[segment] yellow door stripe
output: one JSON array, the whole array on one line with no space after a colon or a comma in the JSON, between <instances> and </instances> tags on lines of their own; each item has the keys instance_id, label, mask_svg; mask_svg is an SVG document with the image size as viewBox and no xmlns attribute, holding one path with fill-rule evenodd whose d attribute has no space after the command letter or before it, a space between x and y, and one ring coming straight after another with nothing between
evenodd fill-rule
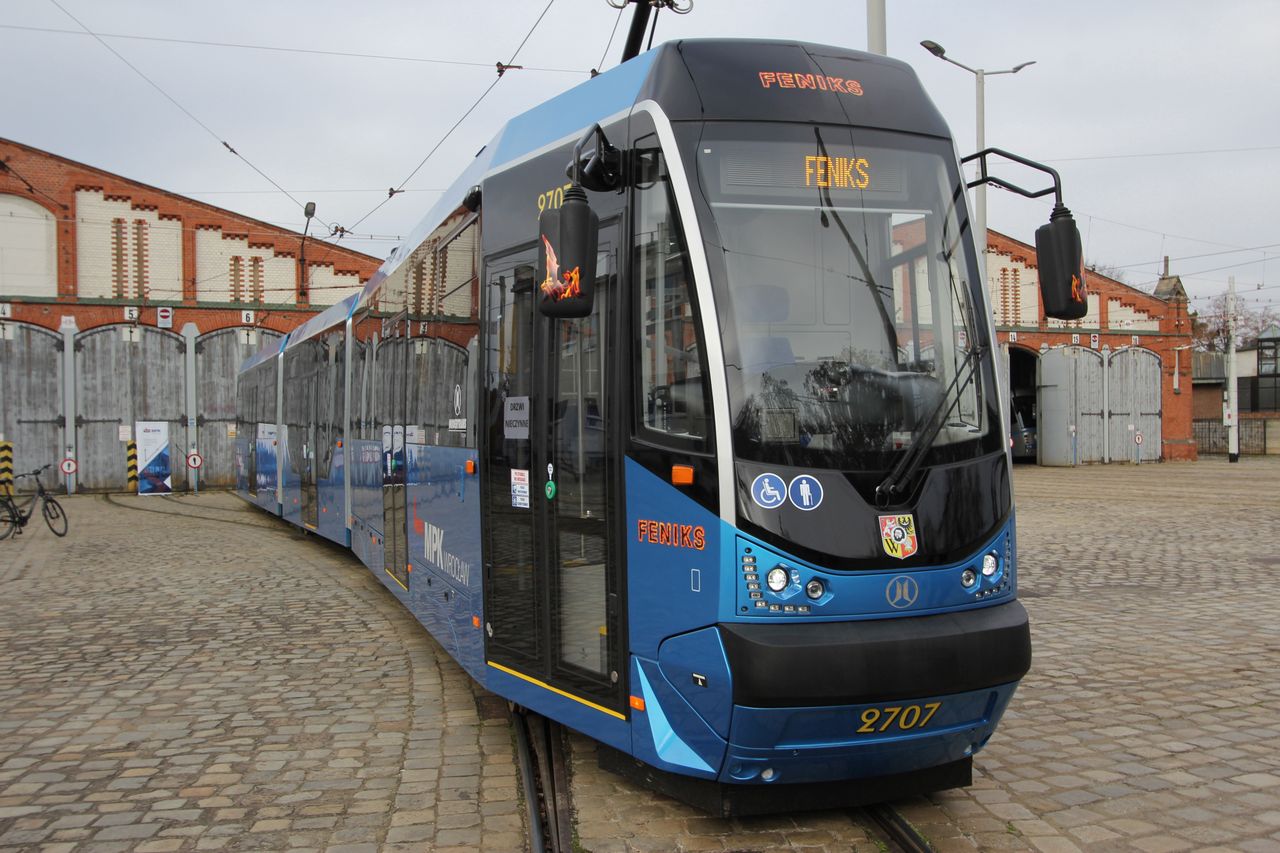
<instances>
[{"instance_id":1,"label":"yellow door stripe","mask_svg":"<svg viewBox=\"0 0 1280 853\"><path fill-rule=\"evenodd\" d=\"M489 660L488 665L500 671L518 678L567 698L585 705L615 718L625 721L626 717L622 714L575 695L571 694L532 677L508 668Z\"/></svg>"}]
</instances>

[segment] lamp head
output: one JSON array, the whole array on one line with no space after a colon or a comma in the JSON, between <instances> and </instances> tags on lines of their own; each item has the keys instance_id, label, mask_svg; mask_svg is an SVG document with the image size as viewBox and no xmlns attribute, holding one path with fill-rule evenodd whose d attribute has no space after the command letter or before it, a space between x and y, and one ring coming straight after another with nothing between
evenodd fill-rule
<instances>
[{"instance_id":1,"label":"lamp head","mask_svg":"<svg viewBox=\"0 0 1280 853\"><path fill-rule=\"evenodd\" d=\"M942 58L945 54L945 50L942 46L935 42L930 40L925 40L920 42L921 46L937 57Z\"/></svg>"},{"instance_id":2,"label":"lamp head","mask_svg":"<svg viewBox=\"0 0 1280 853\"><path fill-rule=\"evenodd\" d=\"M1012 68L1012 73L1016 73L1021 70L1031 65L1035 64L1035 60L1021 63Z\"/></svg>"},{"instance_id":3,"label":"lamp head","mask_svg":"<svg viewBox=\"0 0 1280 853\"><path fill-rule=\"evenodd\" d=\"M316 206L314 202L307 202L304 207L304 215L309 221L314 215Z\"/></svg>"}]
</instances>

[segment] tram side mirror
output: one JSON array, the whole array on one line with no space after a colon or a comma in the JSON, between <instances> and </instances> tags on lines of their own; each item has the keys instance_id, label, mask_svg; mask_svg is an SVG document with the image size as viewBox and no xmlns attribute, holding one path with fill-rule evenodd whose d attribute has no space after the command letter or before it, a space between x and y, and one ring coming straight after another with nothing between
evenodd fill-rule
<instances>
[{"instance_id":1,"label":"tram side mirror","mask_svg":"<svg viewBox=\"0 0 1280 853\"><path fill-rule=\"evenodd\" d=\"M1085 289L1080 236L1075 222L1066 206L1056 204L1049 222L1036 230L1036 249L1042 299L1046 316L1066 320L1082 319L1086 314L1088 309L1088 297Z\"/></svg>"},{"instance_id":2,"label":"tram side mirror","mask_svg":"<svg viewBox=\"0 0 1280 853\"><path fill-rule=\"evenodd\" d=\"M521 265L514 269L512 287L512 292L518 294L534 292L536 279L536 271L534 266L530 265Z\"/></svg>"},{"instance_id":3,"label":"tram side mirror","mask_svg":"<svg viewBox=\"0 0 1280 853\"><path fill-rule=\"evenodd\" d=\"M1056 200L1049 223L1036 230L1036 246L1042 299L1046 316L1057 319L1074 320L1083 318L1088 310L1088 298L1085 286L1080 235L1070 211L1063 205L1060 175L1050 167L998 148L987 148L961 159L961 164L977 161L980 177L966 185L971 188L986 183L1032 199L1054 192ZM995 155L1049 175L1054 179L1051 189L1028 190L1005 179L992 176L989 172L988 159L989 155Z\"/></svg>"},{"instance_id":4,"label":"tram side mirror","mask_svg":"<svg viewBox=\"0 0 1280 853\"><path fill-rule=\"evenodd\" d=\"M545 316L563 318L581 318L590 315L593 308L599 223L598 215L590 209L585 192L580 185L575 184L564 194L564 203L557 209L546 210L539 217L540 236L537 275L540 312Z\"/></svg>"}]
</instances>

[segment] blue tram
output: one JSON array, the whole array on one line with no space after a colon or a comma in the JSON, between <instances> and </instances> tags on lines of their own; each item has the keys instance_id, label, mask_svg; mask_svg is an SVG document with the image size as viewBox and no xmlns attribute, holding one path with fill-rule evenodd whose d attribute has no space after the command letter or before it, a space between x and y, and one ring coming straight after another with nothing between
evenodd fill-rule
<instances>
[{"instance_id":1,"label":"blue tram","mask_svg":"<svg viewBox=\"0 0 1280 853\"><path fill-rule=\"evenodd\" d=\"M1006 393L996 364L992 315L974 250L962 176L948 129L907 64L858 52L798 43L688 40L652 49L508 122L359 295L334 306L245 364L240 377L239 492L262 507L350 548L478 682L501 696L587 734L643 776L778 798L860 784L863 799L969 783L972 756L986 744L1031 662L1027 615L1018 600ZM1046 311L1065 318L1082 314L1079 237L1060 198L1052 221L1037 234Z\"/></svg>"}]
</instances>

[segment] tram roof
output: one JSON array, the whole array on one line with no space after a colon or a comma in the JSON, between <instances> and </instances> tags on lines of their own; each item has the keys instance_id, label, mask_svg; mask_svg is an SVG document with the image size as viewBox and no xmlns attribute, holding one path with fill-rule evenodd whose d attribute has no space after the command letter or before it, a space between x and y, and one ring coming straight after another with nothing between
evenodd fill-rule
<instances>
[{"instance_id":1,"label":"tram roof","mask_svg":"<svg viewBox=\"0 0 1280 853\"><path fill-rule=\"evenodd\" d=\"M335 326L344 324L354 309L360 294L352 293L339 302L309 319L289 333L284 349L289 349Z\"/></svg>"},{"instance_id":2,"label":"tram roof","mask_svg":"<svg viewBox=\"0 0 1280 853\"><path fill-rule=\"evenodd\" d=\"M789 41L734 39L695 39L667 42L570 89L509 120L442 195L411 234L397 246L360 293L359 306L367 303L384 281L433 230L458 210L467 193L491 172L584 133L592 124L623 115L637 102L654 99L672 120L761 120L841 124L885 128L949 138L950 133L942 117L922 87L912 67L902 61L850 49ZM843 84L857 81L860 93L847 92ZM806 77L805 85L796 86L795 77Z\"/></svg>"},{"instance_id":3,"label":"tram roof","mask_svg":"<svg viewBox=\"0 0 1280 853\"><path fill-rule=\"evenodd\" d=\"M276 356L283 351L288 340L287 333L277 341L269 343L257 352L245 359L238 372L243 373Z\"/></svg>"}]
</instances>

